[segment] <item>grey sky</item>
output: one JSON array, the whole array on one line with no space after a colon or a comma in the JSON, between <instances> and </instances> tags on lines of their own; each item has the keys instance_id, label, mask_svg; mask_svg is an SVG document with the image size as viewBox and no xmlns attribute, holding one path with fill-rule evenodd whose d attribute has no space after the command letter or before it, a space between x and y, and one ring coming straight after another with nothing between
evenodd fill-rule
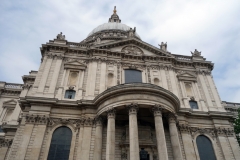
<instances>
[{"instance_id":1,"label":"grey sky","mask_svg":"<svg viewBox=\"0 0 240 160\"><path fill-rule=\"evenodd\" d=\"M70 0L72 1L61 0L50 0L52 1L43 0L39 1L15 0L9 1L1 1L0 7L0 81L18 83L22 83L21 76L27 74L31 70L38 70L41 57L39 47L43 44L56 37L59 32L63 32L68 41L79 42L85 38L89 32L99 25L107 22L113 10L113 6L117 6L117 12L123 23L131 27L136 27L138 33L144 41L157 47L163 41L168 43L168 50L174 54L191 55L190 51L198 49L206 59L215 63L213 73L214 79L222 100L236 102L240 102L240 62L239 64L240 56L239 52L240 48L240 0L183 0L179 1L167 0L155 0L157 1L145 0L138 1L124 0L115 1L111 0L92 1Z\"/></svg>"}]
</instances>

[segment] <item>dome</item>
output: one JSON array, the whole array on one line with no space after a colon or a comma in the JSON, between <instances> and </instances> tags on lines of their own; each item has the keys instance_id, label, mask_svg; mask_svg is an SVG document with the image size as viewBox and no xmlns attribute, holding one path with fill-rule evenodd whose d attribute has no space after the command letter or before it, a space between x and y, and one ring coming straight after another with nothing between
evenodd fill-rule
<instances>
[{"instance_id":1,"label":"dome","mask_svg":"<svg viewBox=\"0 0 240 160\"><path fill-rule=\"evenodd\" d=\"M105 23L101 25L100 25L91 31L88 35L88 37L98 32L108 30L117 30L126 31L130 30L131 27L128 26L124 24L120 23L112 22L108 22L110 23ZM140 39L141 39L139 35L135 32L135 36L139 38Z\"/></svg>"}]
</instances>

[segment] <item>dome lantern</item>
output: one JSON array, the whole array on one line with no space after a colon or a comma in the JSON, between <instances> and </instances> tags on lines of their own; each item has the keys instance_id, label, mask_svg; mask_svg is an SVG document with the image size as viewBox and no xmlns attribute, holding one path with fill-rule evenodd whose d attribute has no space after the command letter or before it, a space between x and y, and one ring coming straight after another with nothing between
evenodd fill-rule
<instances>
[{"instance_id":1,"label":"dome lantern","mask_svg":"<svg viewBox=\"0 0 240 160\"><path fill-rule=\"evenodd\" d=\"M109 22L121 23L121 19L120 21L119 17L116 12L117 12L116 7L115 5L114 8L112 16L109 18Z\"/></svg>"}]
</instances>

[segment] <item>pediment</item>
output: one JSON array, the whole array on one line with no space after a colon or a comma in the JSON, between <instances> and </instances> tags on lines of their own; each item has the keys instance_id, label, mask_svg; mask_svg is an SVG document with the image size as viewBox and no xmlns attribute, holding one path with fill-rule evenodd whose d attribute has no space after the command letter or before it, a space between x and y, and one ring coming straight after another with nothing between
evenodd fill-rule
<instances>
[{"instance_id":1,"label":"pediment","mask_svg":"<svg viewBox=\"0 0 240 160\"><path fill-rule=\"evenodd\" d=\"M142 41L135 38L132 38L132 39L117 41L110 42L96 45L94 47L101 49L108 49L112 51L122 52L126 53L127 49L128 50L127 54L131 54L131 51L130 51L132 48L132 53L136 55L137 54L142 55L155 56L159 56L174 57L171 53L163 50L159 48L153 46L147 43ZM134 51L135 49L135 53Z\"/></svg>"},{"instance_id":2,"label":"pediment","mask_svg":"<svg viewBox=\"0 0 240 160\"><path fill-rule=\"evenodd\" d=\"M64 68L67 69L74 69L85 70L86 66L87 65L83 63L76 60L68 62L67 61L64 65Z\"/></svg>"},{"instance_id":3,"label":"pediment","mask_svg":"<svg viewBox=\"0 0 240 160\"><path fill-rule=\"evenodd\" d=\"M195 74L188 72L181 72L183 73L179 73L177 76L177 78L181 81L192 81L196 82L197 80L197 76Z\"/></svg>"},{"instance_id":4,"label":"pediment","mask_svg":"<svg viewBox=\"0 0 240 160\"><path fill-rule=\"evenodd\" d=\"M6 107L15 107L17 103L17 101L13 99L3 102L3 106Z\"/></svg>"}]
</instances>

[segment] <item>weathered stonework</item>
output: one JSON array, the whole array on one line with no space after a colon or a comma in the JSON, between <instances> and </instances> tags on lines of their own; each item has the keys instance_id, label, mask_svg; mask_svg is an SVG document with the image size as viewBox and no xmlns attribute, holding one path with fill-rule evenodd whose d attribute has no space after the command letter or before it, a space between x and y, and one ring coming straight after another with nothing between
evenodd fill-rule
<instances>
[{"instance_id":1,"label":"weathered stonework","mask_svg":"<svg viewBox=\"0 0 240 160\"><path fill-rule=\"evenodd\" d=\"M55 130L63 128L69 128L72 136L69 151L69 160L76 160L128 160L140 160L140 149L152 160L189 160L200 159L196 140L198 136L205 136L211 143L217 160L239 159L240 153L233 129L232 122L240 105L224 102L223 106L212 76L213 63L206 60L198 50L193 51L191 56L178 55L170 53L167 49L167 43L161 43L158 48L142 41L135 28L122 24L115 7L113 15L109 18L109 22L99 26L90 33L87 38L79 43L68 41L66 36L61 33L54 39L42 45L41 50L42 57L39 71L32 71L23 77L24 84L17 84L0 82L0 160L44 160L48 158L52 140ZM125 73L126 69L140 71L141 81L137 83L125 83ZM197 108L191 107L190 101L197 104Z\"/></svg>"}]
</instances>

